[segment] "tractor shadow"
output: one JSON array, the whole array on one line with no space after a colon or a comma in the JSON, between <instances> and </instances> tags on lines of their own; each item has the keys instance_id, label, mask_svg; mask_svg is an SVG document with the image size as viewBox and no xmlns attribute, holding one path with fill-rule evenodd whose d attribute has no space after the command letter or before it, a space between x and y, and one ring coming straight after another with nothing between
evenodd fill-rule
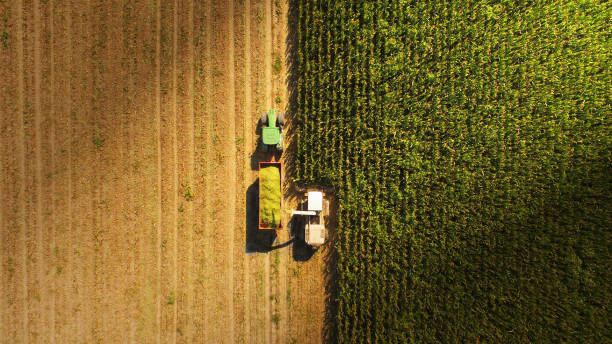
<instances>
[{"instance_id":1,"label":"tractor shadow","mask_svg":"<svg viewBox=\"0 0 612 344\"><path fill-rule=\"evenodd\" d=\"M259 181L258 179L246 190L246 216L245 220L246 230L246 238L245 249L246 253L264 253L269 252L277 236L275 230L260 230L258 222L259 192Z\"/></svg>"}]
</instances>

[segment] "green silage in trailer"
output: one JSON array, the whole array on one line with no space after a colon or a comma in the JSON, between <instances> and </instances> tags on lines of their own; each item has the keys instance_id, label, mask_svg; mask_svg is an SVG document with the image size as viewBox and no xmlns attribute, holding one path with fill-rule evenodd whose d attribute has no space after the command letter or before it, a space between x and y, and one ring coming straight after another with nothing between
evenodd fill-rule
<instances>
[{"instance_id":1,"label":"green silage in trailer","mask_svg":"<svg viewBox=\"0 0 612 344\"><path fill-rule=\"evenodd\" d=\"M330 184L337 190L338 208L335 246L337 257L335 332L339 343L480 343L612 343L610 308L611 290L612 157L611 54L612 49L611 4L601 1L327 1L291 1L292 72L295 82L291 102L294 151L291 176L299 185Z\"/></svg>"},{"instance_id":2,"label":"green silage in trailer","mask_svg":"<svg viewBox=\"0 0 612 344\"><path fill-rule=\"evenodd\" d=\"M270 228L279 228L281 219L281 189L280 168L277 166L269 166L260 168L259 177L260 186L259 207L260 224Z\"/></svg>"}]
</instances>

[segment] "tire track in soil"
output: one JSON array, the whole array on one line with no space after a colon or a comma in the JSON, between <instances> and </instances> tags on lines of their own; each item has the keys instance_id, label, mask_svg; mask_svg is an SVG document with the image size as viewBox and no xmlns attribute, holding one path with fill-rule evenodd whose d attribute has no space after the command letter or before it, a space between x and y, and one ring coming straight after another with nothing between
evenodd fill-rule
<instances>
[{"instance_id":1,"label":"tire track in soil","mask_svg":"<svg viewBox=\"0 0 612 344\"><path fill-rule=\"evenodd\" d=\"M251 91L251 36L250 27L251 5L250 0L244 0L244 49L243 53L244 59L244 92L243 143L243 182L242 189L245 195L245 200L244 207L245 211L244 218L246 219L246 210L248 205L246 197L247 187L252 184L253 179L250 164L250 156L253 149L253 141L252 112L253 114ZM244 284L243 286L245 314L244 323L244 343L251 343L250 328L251 330L250 283L250 273L249 258L247 254L243 254L243 274ZM244 226L248 226L247 220Z\"/></svg>"},{"instance_id":2,"label":"tire track in soil","mask_svg":"<svg viewBox=\"0 0 612 344\"><path fill-rule=\"evenodd\" d=\"M93 314L85 312L92 327L91 331L92 341L97 342L103 342L106 332L106 325L108 321L106 298L108 294L105 281L107 277L106 267L107 263L105 253L108 242L107 233L107 217L105 213L108 206L106 195L108 170L106 162L106 157L111 141L105 131L106 123L108 96L101 90L107 90L107 68L105 64L108 58L106 51L108 43L106 39L108 27L107 22L108 14L106 6L102 7L100 3L90 1L89 14L91 48L90 49L91 62L89 73L92 77L91 90L88 94L90 114L89 124L92 129L93 158L91 184L92 224L91 259L90 275L91 281L89 285L92 289L90 295L93 295L92 306Z\"/></svg>"},{"instance_id":3,"label":"tire track in soil","mask_svg":"<svg viewBox=\"0 0 612 344\"><path fill-rule=\"evenodd\" d=\"M229 283L228 290L230 291L229 304L229 309L230 343L234 343L236 336L236 317L237 309L235 306L236 292L234 276L235 264L235 255L236 225L235 216L236 212L237 192L236 184L237 176L236 151L236 117L237 119L235 82L236 77L235 50L236 43L234 29L234 0L229 0L227 17L228 31L227 42L229 43L228 54L228 80L229 84L227 87L228 99L228 126L227 131L229 134L228 144L222 145L225 148L222 154L227 157L229 173L229 190L226 190L230 196L230 206L227 210L229 235L229 261L226 267Z\"/></svg>"},{"instance_id":4,"label":"tire track in soil","mask_svg":"<svg viewBox=\"0 0 612 344\"><path fill-rule=\"evenodd\" d=\"M176 215L178 211L177 198L178 194L176 170L177 157L176 152L176 101L175 62L174 31L176 27L174 14L175 2L162 2L160 10L161 17L160 22L160 61L161 135L162 191L162 227L161 262L162 266L161 277L161 295L162 299L161 314L162 342L175 342L176 326L175 319L177 298L175 279L176 263L175 259L177 250L176 233L177 219Z\"/></svg>"},{"instance_id":5,"label":"tire track in soil","mask_svg":"<svg viewBox=\"0 0 612 344\"><path fill-rule=\"evenodd\" d=\"M91 72L93 76L92 104L93 140L95 161L94 178L94 189L92 193L94 198L93 211L94 220L93 261L93 286L95 290L94 307L95 313L92 317L93 329L93 340L98 343L105 340L108 332L109 316L109 304L106 299L112 296L108 289L109 267L112 263L107 256L109 241L108 224L110 201L108 197L108 189L113 187L112 176L112 166L109 162L108 156L114 141L107 129L108 113L111 109L109 101L111 91L109 78L108 53L109 43L107 39L109 27L108 21L111 16L111 5L107 4L104 8L94 1L92 8L92 24L93 28L91 39L93 39Z\"/></svg>"},{"instance_id":6,"label":"tire track in soil","mask_svg":"<svg viewBox=\"0 0 612 344\"><path fill-rule=\"evenodd\" d=\"M177 318L177 341L182 342L193 342L193 336L193 245L193 198L198 197L193 191L195 187L193 182L194 150L194 121L193 98L194 69L193 46L193 4L191 0L180 0L175 14L178 25L175 31L175 42L177 50L178 69L177 82L177 107L181 120L177 122L178 132L183 133L179 138L178 181L192 192L192 198L184 194L180 199L178 212L179 220L178 225L179 231L178 252L180 252L178 265ZM182 40L177 40L179 35Z\"/></svg>"},{"instance_id":7,"label":"tire track in soil","mask_svg":"<svg viewBox=\"0 0 612 344\"><path fill-rule=\"evenodd\" d=\"M96 268L97 264L96 247L96 237L98 229L98 213L96 206L99 202L99 195L97 187L100 180L97 171L99 163L96 151L100 138L97 132L96 109L97 105L93 96L96 89L98 78L94 73L96 69L94 52L96 42L94 41L97 13L92 5L92 1L88 0L83 6L81 17L78 24L82 27L80 33L84 36L78 41L81 51L77 56L84 59L80 91L75 99L78 110L79 100L83 100L82 109L84 115L79 127L80 132L75 135L81 140L82 154L76 154L75 156L80 164L78 171L82 173L81 180L81 188L77 192L81 202L80 206L86 215L82 220L78 233L78 238L82 240L77 249L77 256L84 258L79 260L80 276L76 279L81 282L82 290L79 299L78 311L83 323L82 333L77 337L92 341L96 340L97 320L96 316L100 314L96 284Z\"/></svg>"},{"instance_id":8,"label":"tire track in soil","mask_svg":"<svg viewBox=\"0 0 612 344\"><path fill-rule=\"evenodd\" d=\"M195 261L193 287L197 291L194 295L193 310L193 337L206 342L207 301L208 297L207 283L208 275L205 266L209 264L206 241L210 224L208 206L210 196L209 179L210 181L209 164L206 160L211 138L209 117L211 100L210 71L208 55L210 51L210 31L208 27L210 23L209 5L205 2L193 1L194 31L193 41L194 47L194 62L196 69L194 84L194 95L192 99L195 131L194 136L194 160L193 164L194 174L194 184L195 196L193 201L192 210L196 215L193 220L194 230L193 252Z\"/></svg>"},{"instance_id":9,"label":"tire track in soil","mask_svg":"<svg viewBox=\"0 0 612 344\"><path fill-rule=\"evenodd\" d=\"M34 63L33 79L34 113L34 135L35 177L34 181L36 197L35 198L35 217L36 239L36 260L33 262L36 267L35 290L37 290L37 304L31 308L36 315L33 317L35 321L35 335L33 336L35 341L44 340L44 334L45 330L44 321L45 313L42 309L42 304L47 298L44 292L43 282L44 278L43 271L43 229L42 200L43 195L42 188L42 136L41 119L42 115L41 84L42 75L41 66L41 6L38 0L34 0L32 9L34 21L33 47Z\"/></svg>"},{"instance_id":10,"label":"tire track in soil","mask_svg":"<svg viewBox=\"0 0 612 344\"><path fill-rule=\"evenodd\" d=\"M216 278L213 283L215 291L223 293L214 301L212 309L216 316L214 326L210 331L212 337L209 341L221 343L226 342L233 343L235 338L234 319L234 279L233 275L234 251L234 241L236 198L236 186L232 181L236 180L235 147L235 115L234 56L233 1L218 1L213 4L214 21L213 25L214 49L217 53L213 56L213 78L216 86L214 90L215 103L213 116L214 122L213 151L216 167L214 188L215 192L213 208L215 229L210 238L213 245L213 266Z\"/></svg>"},{"instance_id":11,"label":"tire track in soil","mask_svg":"<svg viewBox=\"0 0 612 344\"><path fill-rule=\"evenodd\" d=\"M21 318L22 322L21 327L21 337L17 330L15 340L18 341L20 336L23 343L29 343L29 325L28 306L27 301L29 296L28 293L27 246L26 231L26 216L25 183L26 174L25 163L25 129L24 120L25 102L24 43L24 38L23 0L17 0L15 3L15 12L17 16L17 52L18 74L18 116L17 145L20 182L19 192L17 197L20 204L20 208L21 220L19 225L21 234L20 248L21 254L21 283L22 291L17 299L21 299ZM16 310L16 314L20 313Z\"/></svg>"},{"instance_id":12,"label":"tire track in soil","mask_svg":"<svg viewBox=\"0 0 612 344\"><path fill-rule=\"evenodd\" d=\"M178 280L178 213L178 195L179 191L178 184L178 151L177 138L178 140L177 129L178 112L177 103L177 64L178 44L177 40L178 28L178 5L177 0L173 0L173 4L172 45L172 93L173 131L172 137L173 173L173 178L172 183L174 187L173 198L173 208L171 212L173 220L173 241L172 290L172 294L175 298L179 297L177 288ZM173 302L173 313L171 331L172 339L172 343L176 343L177 337L178 300Z\"/></svg>"},{"instance_id":13,"label":"tire track in soil","mask_svg":"<svg viewBox=\"0 0 612 344\"><path fill-rule=\"evenodd\" d=\"M138 260L142 252L140 242L140 238L143 227L137 223L137 199L134 195L138 192L141 198L145 194L144 190L137 186L137 170L141 168L137 155L135 142L137 133L134 129L134 123L138 118L132 116L133 112L137 111L135 101L136 97L134 79L136 72L136 66L133 58L139 46L132 23L138 21L134 18L136 3L123 3L121 10L122 45L121 50L121 63L125 65L122 77L124 86L123 93L123 108L124 124L121 131L125 142L125 148L124 155L128 163L124 163L123 170L125 189L124 201L126 201L124 218L126 222L125 244L128 254L124 279L125 287L124 295L126 299L124 312L127 316L127 326L123 343L134 343L140 322L138 317L140 300L138 291L142 289L139 283L140 272Z\"/></svg>"},{"instance_id":14,"label":"tire track in soil","mask_svg":"<svg viewBox=\"0 0 612 344\"><path fill-rule=\"evenodd\" d=\"M59 218L55 223L55 242L53 249L57 266L63 266L63 273L56 275L56 312L54 324L56 328L54 331L56 339L60 342L69 338L71 334L75 334L74 323L69 315L72 308L72 296L75 292L71 282L74 278L72 253L72 241L70 237L72 233L71 221L72 213L72 158L71 135L72 131L71 86L71 74L72 68L71 57L72 53L71 38L71 19L70 2L59 3L54 19L58 25L54 25L54 32L60 32L64 33L55 40L57 47L53 50L58 52L59 67L57 73L56 86L58 102L55 139L57 143L55 151L58 156L57 170L55 178L58 190L55 213Z\"/></svg>"},{"instance_id":15,"label":"tire track in soil","mask_svg":"<svg viewBox=\"0 0 612 344\"><path fill-rule=\"evenodd\" d=\"M24 81L26 101L24 111L24 120L25 176L25 191L24 196L26 205L25 222L26 269L28 276L26 308L28 315L28 339L34 342L39 340L38 332L41 327L39 323L41 314L40 307L40 301L41 297L39 292L40 284L38 266L39 259L38 250L38 227L37 200L38 196L37 189L37 173L36 148L37 134L36 127L38 123L37 88L38 74L36 70L37 58L37 32L36 15L33 1L26 1L24 5L24 25L25 29L24 42Z\"/></svg>"},{"instance_id":16,"label":"tire track in soil","mask_svg":"<svg viewBox=\"0 0 612 344\"><path fill-rule=\"evenodd\" d=\"M48 6L49 47L50 72L49 82L50 88L49 93L51 118L50 119L50 132L49 143L51 164L50 165L50 201L48 204L50 207L50 222L47 227L48 239L48 248L46 261L50 263L47 269L47 285L50 285L48 315L47 328L49 332L47 342L55 344L55 333L56 300L57 294L57 280L54 274L53 266L59 266L56 255L52 255L56 245L57 229L57 221L56 216L57 212L56 201L57 192L56 183L57 170L56 153L56 120L61 114L56 110L55 95L56 70L55 69L55 29L54 25L55 17L55 10L54 1L50 0Z\"/></svg>"},{"instance_id":17,"label":"tire track in soil","mask_svg":"<svg viewBox=\"0 0 612 344\"><path fill-rule=\"evenodd\" d=\"M85 326L82 312L84 296L83 273L83 253L85 253L85 240L83 236L86 219L76 216L72 216L73 213L88 212L88 205L83 199L87 189L84 185L85 171L83 160L87 155L85 147L88 147L83 139L82 128L86 127L87 115L86 100L81 93L88 83L87 77L83 74L82 70L74 70L75 77L71 77L71 91L70 106L71 128L70 137L71 153L70 165L74 167L72 171L73 175L73 186L69 198L74 200L71 211L72 245L69 255L74 258L72 281L74 292L71 304L70 312L74 320L74 340L85 337ZM71 67L79 66L79 57L84 53L81 45L86 39L85 30L79 17L86 13L83 9L83 3L71 7L71 21L70 40L71 54L68 59L76 63L71 63Z\"/></svg>"},{"instance_id":18,"label":"tire track in soil","mask_svg":"<svg viewBox=\"0 0 612 344\"><path fill-rule=\"evenodd\" d=\"M76 321L70 316L72 308L74 310L74 297L77 293L72 282L75 280L75 268L73 256L74 244L71 238L73 231L73 201L73 180L72 157L72 135L73 130L72 125L72 70L73 66L72 61L73 50L72 37L72 10L71 1L66 1L63 15L66 19L66 45L65 60L66 68L64 76L67 80L65 88L64 105L65 110L64 114L67 120L65 132L66 136L63 141L67 151L67 178L68 189L66 195L66 222L63 226L63 231L67 231L65 237L66 245L63 256L66 261L67 272L69 277L65 277L65 286L62 294L64 303L63 313L60 315L66 320L73 319L69 322L70 326L65 326L66 322L61 323L66 330L61 338L70 337L69 334L74 335L77 331Z\"/></svg>"},{"instance_id":19,"label":"tire track in soil","mask_svg":"<svg viewBox=\"0 0 612 344\"><path fill-rule=\"evenodd\" d=\"M157 240L156 244L157 252L157 270L156 289L155 293L156 297L156 318L157 342L161 343L161 284L162 264L161 260L162 226L162 169L161 165L162 159L161 155L162 139L161 110L161 0L157 0L155 4L156 12L156 54L155 58L156 72L155 80L156 88L156 114L157 136L157 179L158 217Z\"/></svg>"},{"instance_id":20,"label":"tire track in soil","mask_svg":"<svg viewBox=\"0 0 612 344\"><path fill-rule=\"evenodd\" d=\"M244 1L233 0L233 47L234 62L233 66L234 74L233 80L234 114L234 134L235 140L233 149L234 153L235 179L235 201L233 250L233 270L234 288L233 292L234 308L234 320L232 325L234 329L234 342L245 343L245 297L244 286L245 282L244 267L244 246L246 234L244 228L244 222L239 220L245 218L245 186L242 182L244 178L244 167L248 161L244 159L244 120L247 115L245 111L245 96L243 88L245 76L244 63Z\"/></svg>"},{"instance_id":21,"label":"tire track in soil","mask_svg":"<svg viewBox=\"0 0 612 344\"><path fill-rule=\"evenodd\" d=\"M206 172L205 173L205 213L206 219L203 236L204 244L204 254L203 263L205 271L203 272L206 298L204 304L204 323L203 327L204 335L204 342L211 342L211 333L213 328L212 319L212 295L216 295L212 281L214 276L212 269L214 265L212 252L213 244L210 239L212 237L214 225L213 212L214 203L213 200L213 176L214 168L213 164L210 160L213 155L214 119L213 112L214 96L213 73L214 69L213 54L212 55L214 34L213 27L213 5L212 1L206 1L206 31L205 62L204 75L205 73L206 94L205 113L206 139L204 143L205 149L204 163Z\"/></svg>"},{"instance_id":22,"label":"tire track in soil","mask_svg":"<svg viewBox=\"0 0 612 344\"><path fill-rule=\"evenodd\" d=\"M103 151L103 155L107 181L101 185L105 188L104 204L102 216L105 224L104 260L105 276L102 282L105 286L106 294L102 300L105 304L107 319L104 323L104 330L103 341L116 343L124 342L127 331L126 315L129 313L126 307L128 301L125 296L126 286L123 279L127 274L126 267L128 263L125 258L129 251L124 244L128 238L123 219L126 213L124 200L127 196L125 189L126 185L125 174L122 170L122 165L131 163L126 156L123 130L124 125L123 110L124 92L125 84L123 76L125 71L125 67L117 71L112 68L121 64L122 49L121 45L123 34L120 28L121 9L118 1L114 1L107 5L108 17L102 24L108 26L106 53L105 78L107 93L103 130L109 142Z\"/></svg>"},{"instance_id":23,"label":"tire track in soil","mask_svg":"<svg viewBox=\"0 0 612 344\"><path fill-rule=\"evenodd\" d=\"M213 281L215 276L214 269L214 254L212 251L216 243L211 239L213 237L215 225L214 218L214 186L213 182L215 169L212 159L214 151L213 148L213 138L215 137L214 98L215 90L216 86L214 82L213 72L215 68L213 57L214 31L214 17L213 0L205 1L205 18L206 26L205 30L206 34L206 42L204 55L205 95L204 110L205 116L205 139L203 144L204 150L204 154L203 158L205 174L205 203L204 201L205 223L203 237L204 256L203 261L203 286L206 291L206 297L202 311L204 315L203 336L205 343L213 342L214 335L211 334L214 329L213 305L214 305L213 295L217 295Z\"/></svg>"},{"instance_id":24,"label":"tire track in soil","mask_svg":"<svg viewBox=\"0 0 612 344\"><path fill-rule=\"evenodd\" d=\"M157 2L140 1L136 3L134 13L136 18L127 22L128 26L138 23L141 30L135 30L135 55L141 52L145 55L142 63L135 59L135 68L131 76L131 93L135 107L131 113L130 128L135 160L132 168L135 180L134 189L137 193L135 199L133 214L135 221L137 248L135 255L135 265L136 281L134 292L138 297L136 316L138 320L134 331L134 337L139 341L150 343L159 342L161 337L160 322L160 313L161 235L161 131L159 87L159 7Z\"/></svg>"}]
</instances>

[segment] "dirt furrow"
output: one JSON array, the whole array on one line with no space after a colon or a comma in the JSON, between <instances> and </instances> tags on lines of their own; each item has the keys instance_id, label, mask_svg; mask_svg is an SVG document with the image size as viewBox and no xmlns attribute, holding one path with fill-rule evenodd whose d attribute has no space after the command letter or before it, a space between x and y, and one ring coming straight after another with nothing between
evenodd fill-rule
<instances>
[{"instance_id":1,"label":"dirt furrow","mask_svg":"<svg viewBox=\"0 0 612 344\"><path fill-rule=\"evenodd\" d=\"M37 297L38 301L32 309L34 313L34 319L36 319L34 340L44 340L46 327L44 321L45 313L42 308L42 304L47 298L45 291L43 269L44 264L43 257L43 210L42 171L43 167L42 154L42 129L41 125L42 117L41 82L42 77L41 58L42 53L41 42L41 16L42 8L38 0L34 0L32 9L33 15L33 88L34 110L34 146L33 146L35 161L35 176L34 181L36 194L35 199L36 253L36 257L34 264L36 267L36 279Z\"/></svg>"},{"instance_id":2,"label":"dirt furrow","mask_svg":"<svg viewBox=\"0 0 612 344\"><path fill-rule=\"evenodd\" d=\"M193 336L193 253L193 239L194 221L193 202L195 197L202 197L195 193L196 189L193 178L194 160L194 123L193 96L194 71L193 44L193 4L191 0L182 0L176 3L175 17L178 25L175 31L174 42L177 53L175 59L176 71L177 115L180 119L177 123L177 131L183 134L177 137L178 155L178 163L177 178L182 187L182 192L179 196L178 219L178 268L176 272L178 276L177 285L177 325L176 334L178 342L193 342Z\"/></svg>"},{"instance_id":3,"label":"dirt furrow","mask_svg":"<svg viewBox=\"0 0 612 344\"><path fill-rule=\"evenodd\" d=\"M17 106L18 112L18 123L16 149L19 156L18 163L19 169L18 176L20 177L19 184L20 186L16 201L20 204L20 212L21 218L18 225L20 229L19 256L20 263L17 275L21 275L21 290L18 296L14 296L20 301L21 305L20 309L16 310L16 318L21 318L14 323L17 328L20 319L21 323L21 333L16 330L15 341L20 340L25 343L29 341L28 290L27 250L26 227L26 204L25 195L26 171L25 164L26 158L25 135L24 120L25 122L25 103L24 38L23 0L18 0L14 2L15 8L17 39L17 52L18 102Z\"/></svg>"},{"instance_id":4,"label":"dirt furrow","mask_svg":"<svg viewBox=\"0 0 612 344\"><path fill-rule=\"evenodd\" d=\"M54 106L53 117L53 150L54 164L52 182L52 187L54 195L53 228L53 241L51 245L51 254L54 265L49 273L53 280L55 310L52 315L52 342L64 342L74 332L72 326L70 306L73 287L71 283L73 271L71 253L71 182L72 178L71 159L70 98L70 64L71 48L69 44L70 40L70 3L54 2L52 18L52 35L53 77L54 93L52 98Z\"/></svg>"},{"instance_id":5,"label":"dirt furrow","mask_svg":"<svg viewBox=\"0 0 612 344\"><path fill-rule=\"evenodd\" d=\"M138 277L134 292L138 297L136 330L134 335L137 342L155 343L161 341L160 321L161 317L161 199L161 124L159 36L160 10L158 2L140 1L135 4L133 21L126 18L130 25L137 23L143 27L136 32L134 55L142 54L142 58L133 60L137 67L132 74L132 102L130 131L133 136L133 143L135 159L132 169L135 175L135 184L133 189L136 194L134 207L135 231L137 243L136 270Z\"/></svg>"},{"instance_id":6,"label":"dirt furrow","mask_svg":"<svg viewBox=\"0 0 612 344\"><path fill-rule=\"evenodd\" d=\"M233 182L226 184L229 197L225 223L227 223L227 227L229 232L229 258L226 267L228 274L228 288L230 293L228 310L229 316L229 342L234 343L236 339L236 315L239 311L235 305L239 290L235 287L237 284L235 280L235 271L240 271L241 267L235 265L236 237L236 203L238 198L236 194L237 190L235 182L237 178L236 145L237 147L236 132L236 120L238 112L236 110L236 77L235 46L237 43L235 39L234 26L234 1L227 1L227 13L226 22L228 26L228 30L226 40L228 48L227 65L227 112L223 120L227 121L227 129L222 135L227 136L227 143L223 143L223 148L222 153L225 157L229 174L223 174L223 176Z\"/></svg>"},{"instance_id":7,"label":"dirt furrow","mask_svg":"<svg viewBox=\"0 0 612 344\"><path fill-rule=\"evenodd\" d=\"M56 122L61 113L57 111L56 98L56 77L55 54L55 4L53 0L50 0L48 4L47 20L48 30L47 43L49 47L49 79L48 83L49 87L49 111L50 115L49 142L50 160L48 176L49 181L48 197L49 201L47 214L48 218L46 229L46 241L47 245L46 254L47 267L46 272L47 276L48 300L47 310L48 316L46 324L48 332L47 342L54 343L56 337L55 330L57 287L56 271L54 267L58 266L57 258L53 253L56 246L56 240L57 234L56 229L58 221L57 216L57 196L58 190L56 184L56 177L58 170L56 148L56 130L57 126Z\"/></svg>"},{"instance_id":8,"label":"dirt furrow","mask_svg":"<svg viewBox=\"0 0 612 344\"><path fill-rule=\"evenodd\" d=\"M177 246L176 237L176 231L178 206L177 201L178 193L176 171L176 122L174 62L175 52L173 42L175 24L174 19L174 2L161 2L160 39L160 75L161 119L161 136L162 200L162 222L161 255L162 253L161 317L162 341L171 342L175 341L176 325L175 321L176 307L176 291L175 278L176 264L175 259Z\"/></svg>"},{"instance_id":9,"label":"dirt furrow","mask_svg":"<svg viewBox=\"0 0 612 344\"><path fill-rule=\"evenodd\" d=\"M213 111L213 148L214 182L213 186L214 190L212 209L214 213L214 226L209 237L213 246L211 251L213 255L211 263L215 278L211 285L217 296L213 302L212 309L214 316L209 332L212 337L208 340L220 343L225 342L233 343L235 334L234 323L234 280L233 276L235 213L236 191L234 181L236 176L235 153L235 136L234 71L233 2L223 1L218 1L213 4L213 14L215 19L213 25L213 48L215 52L213 60L214 104Z\"/></svg>"},{"instance_id":10,"label":"dirt furrow","mask_svg":"<svg viewBox=\"0 0 612 344\"><path fill-rule=\"evenodd\" d=\"M244 119L249 116L245 111L245 95L243 90L245 75L244 52L244 21L245 15L244 2L233 0L232 32L234 46L233 50L234 70L233 82L234 114L234 131L235 143L234 148L235 184L235 198L234 229L232 266L234 285L233 297L234 301L234 342L245 342L246 293L243 287L245 283L244 245L246 234L244 225L245 211L245 202L244 167L249 159L244 157Z\"/></svg>"},{"instance_id":11,"label":"dirt furrow","mask_svg":"<svg viewBox=\"0 0 612 344\"><path fill-rule=\"evenodd\" d=\"M173 243L172 266L172 293L170 297L178 298L178 258L178 210L179 212L178 199L179 190L178 181L178 146L177 142L178 138L177 131L178 112L177 95L177 69L178 41L177 37L178 33L178 1L174 0L172 10L172 108L173 115L172 134L172 146L173 166L172 185L174 186L173 199L173 208L170 213L172 217L172 239ZM170 329L171 333L172 343L176 343L177 335L178 301L174 300L172 306L172 325Z\"/></svg>"},{"instance_id":12,"label":"dirt furrow","mask_svg":"<svg viewBox=\"0 0 612 344\"><path fill-rule=\"evenodd\" d=\"M124 276L128 273L127 248L124 244L129 234L126 230L125 217L126 181L123 166L130 163L125 151L123 105L126 84L124 76L125 68L115 71L113 67L121 64L122 47L121 42L122 34L120 21L121 17L121 5L117 0L107 4L107 16L103 24L108 27L105 51L104 78L108 96L105 100L105 104L102 129L109 142L108 146L104 147L103 154L104 164L109 172L107 176L107 182L101 185L105 190L103 213L105 226L104 237L104 266L106 295L103 301L106 305L107 318L104 324L104 342L126 342L127 324L125 317L128 311L126 307Z\"/></svg>"},{"instance_id":13,"label":"dirt furrow","mask_svg":"<svg viewBox=\"0 0 612 344\"><path fill-rule=\"evenodd\" d=\"M253 180L253 174L250 164L251 153L253 148L253 127L252 123L253 113L251 86L252 82L251 67L251 4L250 0L244 0L244 20L243 33L244 41L243 50L244 66L244 101L243 134L244 139L242 148L243 154L243 184L242 191L244 195L244 212L245 240L243 248L246 248L246 230L248 230L248 222L246 219L248 202L247 191L248 186L252 184ZM243 275L244 283L243 287L244 297L244 326L245 330L244 337L244 343L251 343L251 313L252 309L250 303L251 288L250 273L250 260L248 255L243 253ZM244 253L245 249L241 250Z\"/></svg>"},{"instance_id":14,"label":"dirt furrow","mask_svg":"<svg viewBox=\"0 0 612 344\"><path fill-rule=\"evenodd\" d=\"M156 71L155 79L156 91L156 115L157 137L157 191L158 205L157 209L158 215L157 242L156 240L157 256L157 268L156 290L154 291L156 298L156 319L157 341L159 344L161 341L162 311L161 307L162 287L162 232L163 228L162 217L162 135L161 108L161 0L157 0L155 4L156 16L156 23L155 27L156 37L155 57Z\"/></svg>"},{"instance_id":15,"label":"dirt furrow","mask_svg":"<svg viewBox=\"0 0 612 344\"><path fill-rule=\"evenodd\" d=\"M93 340L95 332L94 321L98 308L95 300L97 296L95 285L95 237L96 229L95 202L97 198L95 194L96 177L95 170L96 159L95 155L96 143L100 142L94 130L95 126L94 101L94 82L93 71L95 70L92 52L94 42L91 38L95 16L90 2L76 4L74 18L73 55L74 65L77 71L75 78L73 97L73 107L75 114L75 119L73 136L73 152L75 179L74 195L75 203L75 213L84 215L75 217L74 231L75 249L74 254L76 269L77 302L73 310L76 314L77 331L75 340Z\"/></svg>"},{"instance_id":16,"label":"dirt furrow","mask_svg":"<svg viewBox=\"0 0 612 344\"><path fill-rule=\"evenodd\" d=\"M194 1L193 6L193 24L194 74L193 97L191 101L193 108L193 123L195 132L193 136L193 171L192 178L195 196L192 202L193 226L193 282L194 296L192 306L192 312L193 338L197 341L206 341L207 298L209 298L207 281L209 276L205 267L209 264L206 241L210 220L208 205L210 198L209 177L210 165L207 160L209 146L212 136L210 132L209 110L212 102L210 79L210 69L208 55L210 51L210 38L211 32L207 30L210 25L209 5L204 2Z\"/></svg>"},{"instance_id":17,"label":"dirt furrow","mask_svg":"<svg viewBox=\"0 0 612 344\"><path fill-rule=\"evenodd\" d=\"M124 146L123 155L127 161L122 168L124 188L125 193L122 198L125 203L123 216L125 232L124 237L124 248L127 253L125 263L123 281L125 287L123 295L125 299L124 306L124 311L126 326L122 341L126 343L135 343L137 334L142 325L139 320L140 292L141 288L140 277L139 259L143 253L141 249L141 239L143 228L139 224L137 213L138 209L136 203L142 197L136 197L136 194L143 195L144 191L137 186L138 177L137 175L142 167L137 152L136 138L138 134L133 125L139 119L134 113L136 109L135 99L138 94L135 88L135 78L137 67L133 57L138 50L140 41L136 37L136 31L131 23L137 19L137 11L142 10L137 2L125 3L121 5L120 15L121 21L121 63L124 67L122 75L122 106L119 110L123 123L121 132Z\"/></svg>"},{"instance_id":18,"label":"dirt furrow","mask_svg":"<svg viewBox=\"0 0 612 344\"><path fill-rule=\"evenodd\" d=\"M37 138L36 126L38 122L36 117L38 108L36 88L37 74L35 69L37 28L35 17L34 3L27 0L24 4L24 81L24 88L26 99L24 110L24 143L26 160L24 172L26 177L25 182L25 220L26 228L25 233L26 255L27 287L28 339L32 341L39 341L40 317L40 286L38 266L39 259L38 252L38 231L37 224L39 219L37 212L37 167L35 147Z\"/></svg>"},{"instance_id":19,"label":"dirt furrow","mask_svg":"<svg viewBox=\"0 0 612 344\"><path fill-rule=\"evenodd\" d=\"M72 13L71 2L65 2L62 16L66 19L65 28L64 63L65 67L63 76L65 80L63 84L64 88L63 101L65 124L64 130L62 132L62 147L65 157L64 163L67 169L65 177L61 179L67 181L67 189L64 194L66 210L65 213L65 218L61 226L63 234L62 236L64 245L56 250L56 254L60 255L65 263L67 272L63 278L62 299L63 303L62 311L58 316L61 320L58 338L69 338L77 332L76 321L73 315L74 301L76 293L75 286L73 282L76 276L73 252L75 248L72 240L73 226L73 190L72 135L73 130L72 127L73 112L72 105L72 56L73 52L72 33Z\"/></svg>"},{"instance_id":20,"label":"dirt furrow","mask_svg":"<svg viewBox=\"0 0 612 344\"><path fill-rule=\"evenodd\" d=\"M202 313L204 313L203 334L204 342L212 342L214 337L212 331L214 327L213 320L213 295L217 294L215 287L212 282L215 277L212 249L216 243L210 240L215 229L214 223L213 180L214 167L212 159L213 155L213 138L215 137L214 128L214 81L213 42L214 36L213 27L213 5L212 1L207 1L204 8L206 25L204 32L205 32L206 40L204 55L204 65L202 69L205 76L204 117L204 141L202 145L204 146L203 167L205 178L204 182L205 190L204 214L205 220L203 234L203 247L204 255L202 261L202 266L203 270L202 276L203 280L201 284L204 291L205 299L203 306Z\"/></svg>"}]
</instances>

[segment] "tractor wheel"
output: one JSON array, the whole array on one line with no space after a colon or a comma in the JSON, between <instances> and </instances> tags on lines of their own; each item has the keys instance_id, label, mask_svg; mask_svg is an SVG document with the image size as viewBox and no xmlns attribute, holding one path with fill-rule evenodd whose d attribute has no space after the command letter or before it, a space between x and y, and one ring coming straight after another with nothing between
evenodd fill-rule
<instances>
[{"instance_id":1,"label":"tractor wheel","mask_svg":"<svg viewBox=\"0 0 612 344\"><path fill-rule=\"evenodd\" d=\"M280 127L284 126L285 123L284 112L279 112L279 114L277 118L277 122Z\"/></svg>"},{"instance_id":2,"label":"tractor wheel","mask_svg":"<svg viewBox=\"0 0 612 344\"><path fill-rule=\"evenodd\" d=\"M266 112L263 112L261 116L260 121L262 125L263 126L267 125L267 119L268 117Z\"/></svg>"}]
</instances>

